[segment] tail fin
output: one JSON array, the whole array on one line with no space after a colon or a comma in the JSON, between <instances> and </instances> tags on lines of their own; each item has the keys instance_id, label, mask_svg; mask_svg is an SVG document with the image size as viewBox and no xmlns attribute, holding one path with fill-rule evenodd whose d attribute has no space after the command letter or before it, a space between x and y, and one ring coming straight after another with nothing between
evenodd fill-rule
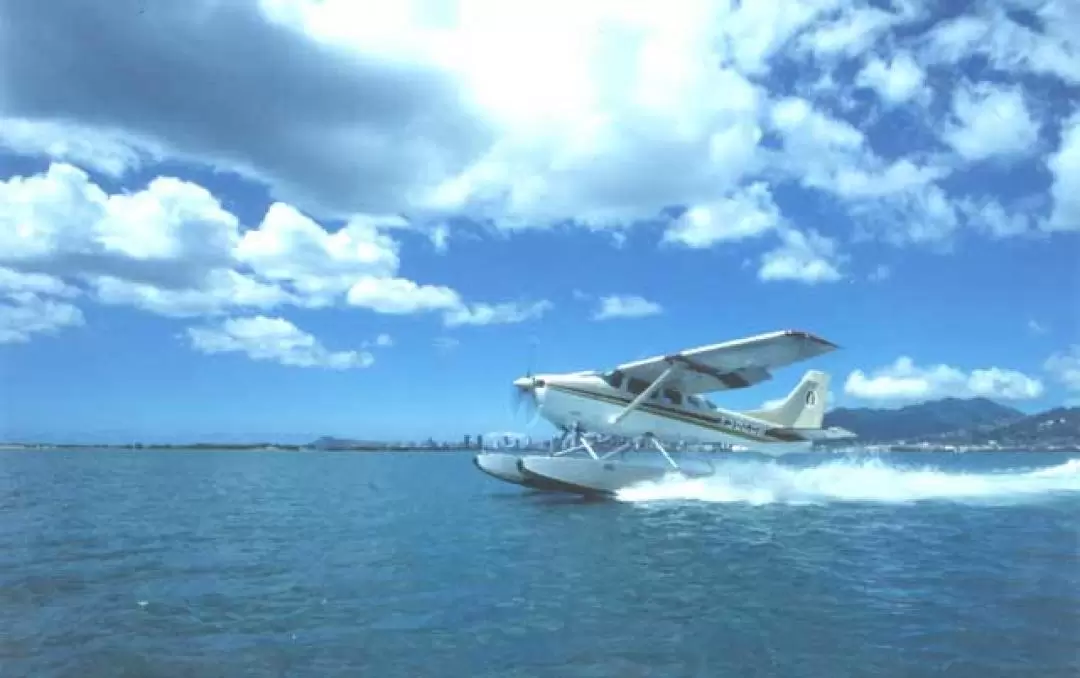
<instances>
[{"instance_id":1,"label":"tail fin","mask_svg":"<svg viewBox=\"0 0 1080 678\"><path fill-rule=\"evenodd\" d=\"M745 412L744 414L787 428L810 429L822 428L830 379L827 373L816 370L807 371L798 384L779 405L770 408Z\"/></svg>"}]
</instances>

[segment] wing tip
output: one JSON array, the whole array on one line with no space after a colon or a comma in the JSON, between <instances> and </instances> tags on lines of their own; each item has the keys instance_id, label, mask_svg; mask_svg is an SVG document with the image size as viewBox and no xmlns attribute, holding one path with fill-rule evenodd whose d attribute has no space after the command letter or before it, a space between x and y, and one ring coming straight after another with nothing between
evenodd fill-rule
<instances>
[{"instance_id":1,"label":"wing tip","mask_svg":"<svg viewBox=\"0 0 1080 678\"><path fill-rule=\"evenodd\" d=\"M841 348L839 345L820 336L808 331L802 330L789 329L784 331L785 335L795 337L804 340L810 341L824 346L830 350L836 350Z\"/></svg>"}]
</instances>

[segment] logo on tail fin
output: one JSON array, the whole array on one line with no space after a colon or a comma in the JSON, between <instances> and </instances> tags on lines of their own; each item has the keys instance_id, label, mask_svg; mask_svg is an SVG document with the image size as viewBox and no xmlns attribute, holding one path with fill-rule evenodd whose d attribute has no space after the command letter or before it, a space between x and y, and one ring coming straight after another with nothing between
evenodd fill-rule
<instances>
[{"instance_id":1,"label":"logo on tail fin","mask_svg":"<svg viewBox=\"0 0 1080 678\"><path fill-rule=\"evenodd\" d=\"M805 402L806 406L813 407L816 403L817 399L815 390L812 389L807 392Z\"/></svg>"}]
</instances>

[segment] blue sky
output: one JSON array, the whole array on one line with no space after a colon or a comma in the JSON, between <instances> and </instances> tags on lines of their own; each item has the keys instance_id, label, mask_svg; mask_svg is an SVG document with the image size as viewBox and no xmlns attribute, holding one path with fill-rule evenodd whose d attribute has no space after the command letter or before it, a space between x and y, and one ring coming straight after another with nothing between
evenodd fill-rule
<instances>
[{"instance_id":1,"label":"blue sky","mask_svg":"<svg viewBox=\"0 0 1080 678\"><path fill-rule=\"evenodd\" d=\"M7 3L0 18L0 438L86 440L306 439L322 434L413 439L522 429L510 411L510 382L531 364L538 370L601 369L650 355L777 329L810 330L843 346L813 364L831 373L834 405L891 407L936 397L984 395L1032 412L1080 399L1080 13L1068 2L975 3L961 16L918 2L792 5L687 2L678 6L422 1L392 12L380 4L325 1L146 3L145 9L62 0L48 12L29 3ZM788 391L808 365L786 368L761 387L716 396L724 406L755 407Z\"/></svg>"}]
</instances>

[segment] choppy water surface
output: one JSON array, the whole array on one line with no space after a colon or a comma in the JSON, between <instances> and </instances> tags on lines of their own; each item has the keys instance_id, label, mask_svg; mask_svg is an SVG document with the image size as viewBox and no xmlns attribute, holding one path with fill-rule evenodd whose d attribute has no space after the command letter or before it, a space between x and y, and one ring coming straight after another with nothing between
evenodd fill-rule
<instances>
[{"instance_id":1,"label":"choppy water surface","mask_svg":"<svg viewBox=\"0 0 1080 678\"><path fill-rule=\"evenodd\" d=\"M720 461L716 478L638 488L615 501L592 502L519 490L479 474L466 454L96 451L0 452L0 676L380 676L973 676L1080 676L1080 461L1075 455L987 454Z\"/></svg>"}]
</instances>

